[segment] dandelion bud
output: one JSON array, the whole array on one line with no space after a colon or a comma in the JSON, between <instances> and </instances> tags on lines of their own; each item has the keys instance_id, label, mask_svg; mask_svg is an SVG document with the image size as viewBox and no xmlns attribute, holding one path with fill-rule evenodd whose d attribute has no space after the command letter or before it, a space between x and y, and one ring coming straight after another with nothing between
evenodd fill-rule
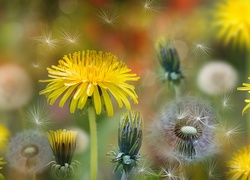
<instances>
[{"instance_id":1,"label":"dandelion bud","mask_svg":"<svg viewBox=\"0 0 250 180\"><path fill-rule=\"evenodd\" d=\"M120 121L118 132L118 138L119 152L114 152L108 153L115 156L111 161L111 162L116 163L118 163L115 169L115 172L121 165L127 176L128 176L133 167L135 167L139 157L138 151L139 152L142 142L142 131L141 122L142 120L139 112L135 112L129 111L128 112L123 114Z\"/></svg>"},{"instance_id":2,"label":"dandelion bud","mask_svg":"<svg viewBox=\"0 0 250 180\"><path fill-rule=\"evenodd\" d=\"M184 78L180 66L180 59L176 49L172 40L170 39L166 39L162 38L156 43L156 47L158 58L162 66L165 71L165 79L170 82L171 82L176 85L179 84L181 79Z\"/></svg>"},{"instance_id":3,"label":"dandelion bud","mask_svg":"<svg viewBox=\"0 0 250 180\"><path fill-rule=\"evenodd\" d=\"M149 139L150 146L153 148L157 156L165 158L175 159L182 162L189 162L200 159L214 153L217 147L214 134L215 134L215 123L216 117L214 112L212 108L205 103L197 99L193 98L183 98L173 102L165 108L162 113L159 117L156 122L153 123L152 128L150 128Z\"/></svg>"},{"instance_id":4,"label":"dandelion bud","mask_svg":"<svg viewBox=\"0 0 250 180\"><path fill-rule=\"evenodd\" d=\"M62 129L55 131L49 131L47 134L48 139L52 150L55 157L55 161L52 161L52 170L55 175L59 178L62 179L66 179L70 177L74 171L74 167L76 166L77 161L72 161L73 156L76 148L76 138L77 132L75 131L60 130Z\"/></svg>"}]
</instances>

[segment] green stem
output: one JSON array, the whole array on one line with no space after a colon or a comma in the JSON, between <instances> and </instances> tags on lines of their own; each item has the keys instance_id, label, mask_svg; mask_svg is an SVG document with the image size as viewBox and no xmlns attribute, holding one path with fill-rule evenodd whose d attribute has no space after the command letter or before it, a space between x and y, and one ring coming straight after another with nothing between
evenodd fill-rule
<instances>
[{"instance_id":1,"label":"green stem","mask_svg":"<svg viewBox=\"0 0 250 180\"><path fill-rule=\"evenodd\" d=\"M97 138L97 133L96 116L95 111L93 106L90 106L88 109L89 120L90 128L90 136L91 140L90 149L90 179L92 180L96 180L97 178L98 159Z\"/></svg>"},{"instance_id":2,"label":"green stem","mask_svg":"<svg viewBox=\"0 0 250 180\"><path fill-rule=\"evenodd\" d=\"M121 180L127 180L127 176L125 171L123 170L121 178Z\"/></svg>"}]
</instances>

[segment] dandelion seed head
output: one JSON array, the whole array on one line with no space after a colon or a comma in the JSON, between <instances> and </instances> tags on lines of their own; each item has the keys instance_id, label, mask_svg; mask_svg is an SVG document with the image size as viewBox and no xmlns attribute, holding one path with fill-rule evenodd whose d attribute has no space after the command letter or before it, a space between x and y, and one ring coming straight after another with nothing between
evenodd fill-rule
<instances>
[{"instance_id":1,"label":"dandelion seed head","mask_svg":"<svg viewBox=\"0 0 250 180\"><path fill-rule=\"evenodd\" d=\"M219 61L215 61L207 63L201 68L201 69L198 75L197 82L198 86L202 92L203 92L209 95L221 95L221 94L230 92L236 87L237 79L238 81L238 76L236 70L229 64L225 62Z\"/></svg>"},{"instance_id":2,"label":"dandelion seed head","mask_svg":"<svg viewBox=\"0 0 250 180\"><path fill-rule=\"evenodd\" d=\"M32 96L33 92L33 85L32 80L30 76L26 70L21 66L15 63L11 63L7 62L9 63L0 64L0 109L5 110L11 110L19 108L25 106L30 100Z\"/></svg>"},{"instance_id":3,"label":"dandelion seed head","mask_svg":"<svg viewBox=\"0 0 250 180\"><path fill-rule=\"evenodd\" d=\"M162 112L154 123L150 126L148 135L149 145L154 151L156 155L163 158L167 158L176 160L180 162L188 163L193 161L200 160L217 152L219 147L215 140L216 115L212 107L206 103L196 98L186 97L175 101L165 107Z\"/></svg>"},{"instance_id":4,"label":"dandelion seed head","mask_svg":"<svg viewBox=\"0 0 250 180\"><path fill-rule=\"evenodd\" d=\"M38 131L32 130L26 130L26 131L16 134L11 140L8 146L8 150L7 155L8 163L10 166L23 173L33 173L40 172L45 169L45 165L51 161L52 157L52 152L49 146L49 144L44 134Z\"/></svg>"}]
</instances>

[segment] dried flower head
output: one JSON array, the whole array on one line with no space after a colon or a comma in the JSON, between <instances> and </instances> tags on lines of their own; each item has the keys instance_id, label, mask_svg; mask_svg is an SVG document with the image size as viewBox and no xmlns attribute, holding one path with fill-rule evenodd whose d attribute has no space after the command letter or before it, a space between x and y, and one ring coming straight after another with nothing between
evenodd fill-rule
<instances>
[{"instance_id":1,"label":"dried flower head","mask_svg":"<svg viewBox=\"0 0 250 180\"><path fill-rule=\"evenodd\" d=\"M118 133L118 142L119 148L118 153L117 153L113 151L108 154L112 154L116 157L110 162L117 163L118 163L114 171L116 171L121 165L127 176L128 176L133 167L135 167L139 157L138 153L141 147L142 141L142 126L141 128L142 119L140 113L141 112L135 112L129 111L126 113L122 114L119 126Z\"/></svg>"},{"instance_id":2,"label":"dried flower head","mask_svg":"<svg viewBox=\"0 0 250 180\"><path fill-rule=\"evenodd\" d=\"M248 0L236 0L238 1L230 0L223 0L218 3L216 8L214 12L215 16L214 21L214 25L219 28L218 36L217 34L218 39L223 39L225 44L227 45L227 44L231 43L235 46L238 45L242 48L243 47L249 49L250 49L250 16L250 1Z\"/></svg>"},{"instance_id":3,"label":"dried flower head","mask_svg":"<svg viewBox=\"0 0 250 180\"><path fill-rule=\"evenodd\" d=\"M27 72L20 65L13 63L5 63L0 65L0 109L5 110L10 110L19 108L27 104L31 98L32 96L33 91L33 87L31 78Z\"/></svg>"},{"instance_id":4,"label":"dried flower head","mask_svg":"<svg viewBox=\"0 0 250 180\"><path fill-rule=\"evenodd\" d=\"M46 80L42 80L39 82L49 82L46 88L39 93L41 94L45 94L52 105L60 96L62 96L58 106L62 107L72 94L70 105L70 112L73 114L76 108L83 109L87 102L93 103L96 113L100 115L103 106L104 106L109 116L113 116L113 107L110 95L113 95L121 109L125 103L126 108L130 110L131 106L128 97L133 99L134 103L138 103L137 99L137 95L134 90L134 86L127 84L127 81L136 81L140 78L133 74L128 74L131 70L121 61L117 61L117 57L109 53L98 52L89 50L85 53L83 50L82 54L79 52L75 52L72 57L70 53L69 56L65 55L62 60L59 60L59 65L55 66L53 64L52 68L47 68L50 79Z\"/></svg>"},{"instance_id":5,"label":"dried flower head","mask_svg":"<svg viewBox=\"0 0 250 180\"><path fill-rule=\"evenodd\" d=\"M72 173L74 172L74 168L76 164L77 163L72 161L72 160L76 147L76 140L77 132L75 131L68 131L64 129L59 129L61 130L54 131L50 131L47 133L47 137L49 141L52 150L55 157L55 161L52 161L52 170L54 171L55 175L62 179L65 179L71 177Z\"/></svg>"},{"instance_id":6,"label":"dried flower head","mask_svg":"<svg viewBox=\"0 0 250 180\"><path fill-rule=\"evenodd\" d=\"M228 170L227 174L230 180L248 179L250 178L250 158L249 160L250 152L250 146L246 146L248 147L244 147L238 150L238 152L234 154L233 158L228 162L229 172Z\"/></svg>"},{"instance_id":7,"label":"dried flower head","mask_svg":"<svg viewBox=\"0 0 250 180\"><path fill-rule=\"evenodd\" d=\"M43 170L44 169L46 164L50 161L52 157L52 153L45 135L39 131L31 130L26 130L26 131L16 134L11 140L8 147L7 156L8 161L9 165L21 172L31 174L31 173L35 173Z\"/></svg>"},{"instance_id":8,"label":"dried flower head","mask_svg":"<svg viewBox=\"0 0 250 180\"><path fill-rule=\"evenodd\" d=\"M219 61L213 61L215 62L210 62L204 65L200 71L198 75L197 83L200 89L205 93L211 95L218 95L232 91L235 87L237 82L238 76L236 70L229 64L225 62Z\"/></svg>"},{"instance_id":9,"label":"dried flower head","mask_svg":"<svg viewBox=\"0 0 250 180\"><path fill-rule=\"evenodd\" d=\"M204 102L196 98L186 97L187 98L178 99L173 102L169 105L164 108L162 114L158 117L157 121L153 123L149 130L148 138L150 147L154 149L156 155L164 158L175 159L181 162L190 162L204 158L207 156L216 152L217 145L214 140L214 133L216 116L212 108Z\"/></svg>"},{"instance_id":10,"label":"dried flower head","mask_svg":"<svg viewBox=\"0 0 250 180\"><path fill-rule=\"evenodd\" d=\"M177 51L174 45L174 43L172 39L160 38L156 44L156 47L158 58L162 66L165 71L165 79L170 82L174 83L176 85L180 83L181 79L185 78L184 77L180 65L180 59Z\"/></svg>"}]
</instances>

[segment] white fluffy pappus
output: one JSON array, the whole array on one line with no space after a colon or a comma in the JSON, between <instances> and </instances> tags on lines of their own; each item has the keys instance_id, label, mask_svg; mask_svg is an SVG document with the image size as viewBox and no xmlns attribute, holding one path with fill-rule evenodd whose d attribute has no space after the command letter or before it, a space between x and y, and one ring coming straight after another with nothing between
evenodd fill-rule
<instances>
[{"instance_id":1,"label":"white fluffy pappus","mask_svg":"<svg viewBox=\"0 0 250 180\"><path fill-rule=\"evenodd\" d=\"M3 110L10 110L19 108L26 105L30 100L32 96L33 92L33 87L32 80L28 73L27 73L23 67L18 64L14 63L2 63L4 64L0 64L0 109Z\"/></svg>"},{"instance_id":2,"label":"white fluffy pappus","mask_svg":"<svg viewBox=\"0 0 250 180\"><path fill-rule=\"evenodd\" d=\"M53 156L52 153L50 146L46 137L45 134L44 134L37 130L26 130L15 135L10 141L10 142L8 146L7 157L8 164L15 169L23 173L27 173L28 174L40 172L46 168L46 164L47 164L51 161Z\"/></svg>"},{"instance_id":3,"label":"white fluffy pappus","mask_svg":"<svg viewBox=\"0 0 250 180\"><path fill-rule=\"evenodd\" d=\"M172 102L163 109L162 113L158 116L156 121L152 123L147 136L149 146L157 157L165 158L179 161L180 162L187 163L195 161L200 160L215 153L219 151L219 146L215 140L216 115L212 107L206 103L196 98L189 97L185 97L176 100Z\"/></svg>"},{"instance_id":4,"label":"white fluffy pappus","mask_svg":"<svg viewBox=\"0 0 250 180\"><path fill-rule=\"evenodd\" d=\"M226 62L220 61L214 61L208 63L203 66L199 72L197 80L197 84L201 91L209 95L220 95L224 93L227 93L235 89L238 77L238 75L235 69L231 65Z\"/></svg>"}]
</instances>

